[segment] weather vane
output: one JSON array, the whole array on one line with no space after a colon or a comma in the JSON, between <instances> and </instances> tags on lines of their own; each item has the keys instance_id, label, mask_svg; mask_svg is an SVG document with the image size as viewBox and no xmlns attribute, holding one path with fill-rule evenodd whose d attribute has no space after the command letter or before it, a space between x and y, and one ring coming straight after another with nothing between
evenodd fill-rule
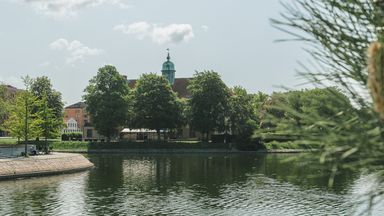
<instances>
[{"instance_id":1,"label":"weather vane","mask_svg":"<svg viewBox=\"0 0 384 216\"><path fill-rule=\"evenodd\" d=\"M170 54L169 53L170 49L168 48L166 49L168 53L167 55L167 59L169 62L170 58Z\"/></svg>"}]
</instances>

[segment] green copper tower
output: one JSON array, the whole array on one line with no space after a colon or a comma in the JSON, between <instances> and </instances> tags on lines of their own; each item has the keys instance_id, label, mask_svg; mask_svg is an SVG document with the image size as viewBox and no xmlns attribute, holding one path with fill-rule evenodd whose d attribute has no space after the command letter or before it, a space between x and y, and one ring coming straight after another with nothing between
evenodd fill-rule
<instances>
[{"instance_id":1,"label":"green copper tower","mask_svg":"<svg viewBox=\"0 0 384 216\"><path fill-rule=\"evenodd\" d=\"M170 58L169 49L167 49L168 53L167 57L167 61L163 63L161 73L162 71L162 76L166 78L171 85L175 84L174 83L175 78L175 74L176 70L175 71L174 63L170 61Z\"/></svg>"}]
</instances>

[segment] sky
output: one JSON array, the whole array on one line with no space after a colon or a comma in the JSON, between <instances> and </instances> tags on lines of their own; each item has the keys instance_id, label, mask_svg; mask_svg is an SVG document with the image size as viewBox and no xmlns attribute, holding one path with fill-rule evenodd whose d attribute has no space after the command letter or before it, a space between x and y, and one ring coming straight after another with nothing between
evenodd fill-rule
<instances>
[{"instance_id":1,"label":"sky","mask_svg":"<svg viewBox=\"0 0 384 216\"><path fill-rule=\"evenodd\" d=\"M241 86L251 93L260 91L268 93L282 90L281 86L292 88L301 88L304 81L296 76L296 69L300 68L298 61L305 61L307 57L300 42L291 42L277 43L276 40L289 38L290 36L272 27L269 18L279 18L284 9L277 0L123 0L0 0L0 82L23 88L21 77L28 75L31 77L46 76L50 78L54 88L62 93L65 104L69 105L80 101L89 80L96 75L99 68L107 64L115 66L120 73L131 79L137 79L143 73L153 72L160 74L162 64L166 59L166 48L170 49L171 60L176 64L176 78L192 77L195 71L212 70L218 72L229 87Z\"/></svg>"}]
</instances>

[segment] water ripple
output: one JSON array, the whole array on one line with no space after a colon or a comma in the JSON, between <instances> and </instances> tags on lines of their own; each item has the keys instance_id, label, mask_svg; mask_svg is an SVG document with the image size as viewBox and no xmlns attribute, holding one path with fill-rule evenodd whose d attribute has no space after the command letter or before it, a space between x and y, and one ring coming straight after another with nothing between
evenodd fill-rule
<instances>
[{"instance_id":1,"label":"water ripple","mask_svg":"<svg viewBox=\"0 0 384 216\"><path fill-rule=\"evenodd\" d=\"M309 187L299 184L294 180L286 181L287 175L284 168L275 165L280 159L275 157L271 162L267 157L259 159L239 157L225 157L220 156L207 158L199 156L191 156L187 158L177 157L149 157L143 158L122 156L117 159L113 156L93 156L93 160L98 168L90 171L76 174L0 182L0 215L151 215L350 215L352 207L351 193L341 193L325 190L320 186L314 184ZM270 163L276 167L268 169L269 175L264 169ZM353 187L354 191L359 186L354 183ZM295 178L304 178L296 174ZM266 163L260 165L260 160ZM289 175L289 179L296 179ZM348 183L345 188L348 192Z\"/></svg>"}]
</instances>

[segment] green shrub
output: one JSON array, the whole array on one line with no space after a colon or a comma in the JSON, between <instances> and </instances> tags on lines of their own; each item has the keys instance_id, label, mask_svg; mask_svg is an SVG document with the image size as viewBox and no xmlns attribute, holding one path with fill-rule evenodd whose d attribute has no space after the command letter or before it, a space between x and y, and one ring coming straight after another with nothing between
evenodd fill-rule
<instances>
[{"instance_id":1,"label":"green shrub","mask_svg":"<svg viewBox=\"0 0 384 216\"><path fill-rule=\"evenodd\" d=\"M62 141L81 141L82 139L82 133L80 132L71 132L67 133L63 133L61 137Z\"/></svg>"}]
</instances>

